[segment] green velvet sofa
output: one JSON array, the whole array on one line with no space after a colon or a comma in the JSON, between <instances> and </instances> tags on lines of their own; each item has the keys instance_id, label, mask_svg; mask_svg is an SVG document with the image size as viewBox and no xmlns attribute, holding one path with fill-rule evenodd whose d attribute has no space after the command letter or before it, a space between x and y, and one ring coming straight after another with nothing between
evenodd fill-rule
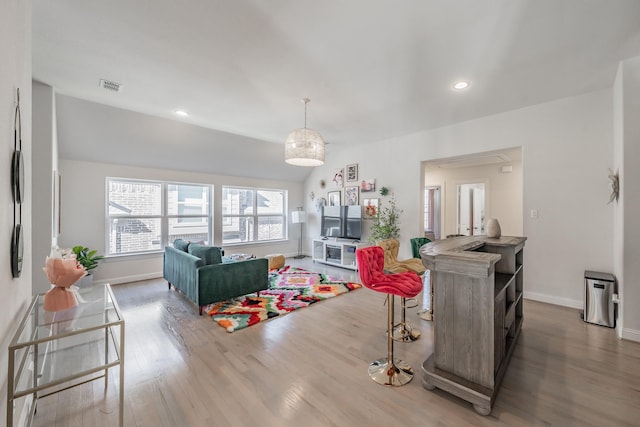
<instances>
[{"instance_id":1,"label":"green velvet sofa","mask_svg":"<svg viewBox=\"0 0 640 427\"><path fill-rule=\"evenodd\" d=\"M209 304L268 289L268 260L264 258L258 258L242 261L223 262L222 249L218 247L201 245L196 243L192 243L179 239L174 242L174 247L169 246L165 247L163 271L163 277L168 281L169 289L173 286L182 293L199 307L199 313L202 314L202 308Z\"/></svg>"}]
</instances>

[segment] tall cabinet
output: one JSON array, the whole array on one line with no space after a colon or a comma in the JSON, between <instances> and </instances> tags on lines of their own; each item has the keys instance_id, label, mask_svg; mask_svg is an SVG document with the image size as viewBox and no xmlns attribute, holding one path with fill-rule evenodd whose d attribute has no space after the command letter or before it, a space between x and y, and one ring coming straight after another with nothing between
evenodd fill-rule
<instances>
[{"instance_id":1,"label":"tall cabinet","mask_svg":"<svg viewBox=\"0 0 640 427\"><path fill-rule=\"evenodd\" d=\"M512 237L490 238L483 236L465 236L433 242L421 248L421 257L425 266L432 271L434 294L434 351L423 364L423 386L428 389L439 388L472 403L475 410L482 415L489 414L507 368L523 323L523 250L526 237Z\"/></svg>"}]
</instances>

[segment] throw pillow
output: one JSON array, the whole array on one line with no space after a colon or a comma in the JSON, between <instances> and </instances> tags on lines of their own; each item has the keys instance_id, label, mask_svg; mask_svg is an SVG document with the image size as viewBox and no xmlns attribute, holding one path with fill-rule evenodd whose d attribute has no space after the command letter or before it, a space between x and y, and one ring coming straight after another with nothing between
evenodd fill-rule
<instances>
[{"instance_id":1,"label":"throw pillow","mask_svg":"<svg viewBox=\"0 0 640 427\"><path fill-rule=\"evenodd\" d=\"M192 243L188 247L188 251L189 253L202 259L205 265L219 264L222 260L220 248L212 246L208 246Z\"/></svg>"},{"instance_id":2,"label":"throw pillow","mask_svg":"<svg viewBox=\"0 0 640 427\"><path fill-rule=\"evenodd\" d=\"M181 250L187 253L190 242L182 239L176 239L173 244L175 249Z\"/></svg>"}]
</instances>

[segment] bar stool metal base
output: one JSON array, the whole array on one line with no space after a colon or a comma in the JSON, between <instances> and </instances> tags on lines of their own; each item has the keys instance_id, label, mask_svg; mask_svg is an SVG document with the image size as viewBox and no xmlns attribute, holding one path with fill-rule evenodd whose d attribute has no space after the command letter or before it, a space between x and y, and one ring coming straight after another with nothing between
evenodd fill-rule
<instances>
[{"instance_id":1,"label":"bar stool metal base","mask_svg":"<svg viewBox=\"0 0 640 427\"><path fill-rule=\"evenodd\" d=\"M421 334L419 330L413 328L413 326L407 322L404 324L401 323L394 326L392 333L392 337L394 341L403 342L411 342L417 340Z\"/></svg>"},{"instance_id":2,"label":"bar stool metal base","mask_svg":"<svg viewBox=\"0 0 640 427\"><path fill-rule=\"evenodd\" d=\"M411 342L417 340L420 336L420 330L415 329L406 319L407 298L401 298L401 322L393 327L392 334L392 338L394 341L405 342ZM416 307L412 306L408 308Z\"/></svg>"},{"instance_id":3,"label":"bar stool metal base","mask_svg":"<svg viewBox=\"0 0 640 427\"><path fill-rule=\"evenodd\" d=\"M368 370L370 378L378 384L392 386L401 386L410 382L414 376L412 368L404 361L396 359L391 363L388 362L389 358L381 358L371 363Z\"/></svg>"}]
</instances>

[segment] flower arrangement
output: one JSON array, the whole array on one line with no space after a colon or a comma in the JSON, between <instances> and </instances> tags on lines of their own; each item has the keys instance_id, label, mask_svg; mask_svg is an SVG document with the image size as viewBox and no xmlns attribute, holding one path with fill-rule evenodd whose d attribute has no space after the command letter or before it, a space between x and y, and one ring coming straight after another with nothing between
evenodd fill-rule
<instances>
[{"instance_id":1,"label":"flower arrangement","mask_svg":"<svg viewBox=\"0 0 640 427\"><path fill-rule=\"evenodd\" d=\"M87 273L85 267L79 264L75 254L70 249L61 249L54 245L51 250L50 255L46 257L43 269L52 287L44 296L43 309L49 311L59 311L75 307L78 303L75 292L69 288Z\"/></svg>"}]
</instances>

